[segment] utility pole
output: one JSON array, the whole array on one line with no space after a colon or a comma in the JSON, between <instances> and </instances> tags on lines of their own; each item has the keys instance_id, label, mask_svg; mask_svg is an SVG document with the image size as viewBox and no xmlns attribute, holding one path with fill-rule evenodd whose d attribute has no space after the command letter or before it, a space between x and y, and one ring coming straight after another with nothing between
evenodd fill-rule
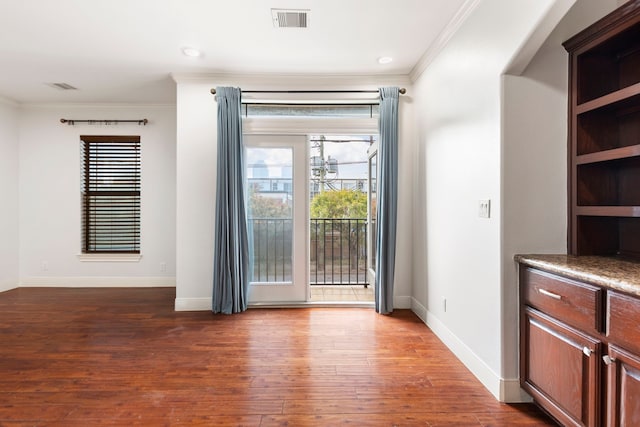
<instances>
[{"instance_id":1,"label":"utility pole","mask_svg":"<svg viewBox=\"0 0 640 427\"><path fill-rule=\"evenodd\" d=\"M317 192L321 193L325 191L325 185L337 177L338 171L338 161L329 155L327 159L325 159L325 147L326 137L322 135L317 139L313 140L314 144L311 148L318 149L318 156L311 156L310 163L311 161L311 172L313 181L318 184L318 188Z\"/></svg>"},{"instance_id":2,"label":"utility pole","mask_svg":"<svg viewBox=\"0 0 640 427\"><path fill-rule=\"evenodd\" d=\"M324 153L324 148L325 136L321 134L320 138L319 147L319 152L322 164L322 166L320 170L320 184L319 191L320 193L324 192L325 181L326 173L326 167Z\"/></svg>"}]
</instances>

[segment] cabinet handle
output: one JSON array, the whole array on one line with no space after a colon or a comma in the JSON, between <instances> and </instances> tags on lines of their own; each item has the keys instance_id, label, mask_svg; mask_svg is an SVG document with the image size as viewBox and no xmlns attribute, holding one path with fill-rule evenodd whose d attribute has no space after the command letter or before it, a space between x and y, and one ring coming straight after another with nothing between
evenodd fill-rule
<instances>
[{"instance_id":1,"label":"cabinet handle","mask_svg":"<svg viewBox=\"0 0 640 427\"><path fill-rule=\"evenodd\" d=\"M594 353L594 350L592 350L585 346L582 351L583 351L584 354L589 357Z\"/></svg>"},{"instance_id":2,"label":"cabinet handle","mask_svg":"<svg viewBox=\"0 0 640 427\"><path fill-rule=\"evenodd\" d=\"M562 300L562 296L551 292L541 288L538 288L538 292L543 295L550 297L557 300Z\"/></svg>"},{"instance_id":3,"label":"cabinet handle","mask_svg":"<svg viewBox=\"0 0 640 427\"><path fill-rule=\"evenodd\" d=\"M606 365L610 365L616 361L613 357L612 359L609 355L604 355L602 358L604 362Z\"/></svg>"}]
</instances>

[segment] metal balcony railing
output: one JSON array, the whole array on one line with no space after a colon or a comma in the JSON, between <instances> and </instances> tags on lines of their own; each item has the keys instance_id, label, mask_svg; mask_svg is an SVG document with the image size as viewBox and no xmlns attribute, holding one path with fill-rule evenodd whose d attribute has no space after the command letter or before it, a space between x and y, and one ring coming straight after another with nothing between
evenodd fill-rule
<instances>
[{"instance_id":1,"label":"metal balcony railing","mask_svg":"<svg viewBox=\"0 0 640 427\"><path fill-rule=\"evenodd\" d=\"M255 219L249 219L249 228L250 236L253 235L252 247L253 259L253 274L252 281L257 282L288 282L292 281L292 238L293 234L292 225L292 219Z\"/></svg>"},{"instance_id":2,"label":"metal balcony railing","mask_svg":"<svg viewBox=\"0 0 640 427\"><path fill-rule=\"evenodd\" d=\"M367 255L366 245L367 239L367 232L366 219L314 219L310 219L310 285L368 285L366 277Z\"/></svg>"},{"instance_id":3,"label":"metal balcony railing","mask_svg":"<svg viewBox=\"0 0 640 427\"><path fill-rule=\"evenodd\" d=\"M310 285L368 285L366 277L367 253L366 249L367 235L366 219L310 219ZM253 268L253 282L287 282L292 280L292 219L250 219L249 223L252 236Z\"/></svg>"}]
</instances>

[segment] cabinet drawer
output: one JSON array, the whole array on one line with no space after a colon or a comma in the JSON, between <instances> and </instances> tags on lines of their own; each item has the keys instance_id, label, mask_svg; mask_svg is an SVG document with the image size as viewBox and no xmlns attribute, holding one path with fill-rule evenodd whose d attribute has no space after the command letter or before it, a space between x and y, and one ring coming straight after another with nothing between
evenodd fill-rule
<instances>
[{"instance_id":1,"label":"cabinet drawer","mask_svg":"<svg viewBox=\"0 0 640 427\"><path fill-rule=\"evenodd\" d=\"M600 399L600 384L598 380L598 367L601 360L602 346L600 341L537 311L526 307L522 313L521 348L523 356L521 360L521 383L524 389L532 395L537 402L565 426L599 426L597 405Z\"/></svg>"},{"instance_id":2,"label":"cabinet drawer","mask_svg":"<svg viewBox=\"0 0 640 427\"><path fill-rule=\"evenodd\" d=\"M608 328L607 334L609 341L631 351L640 352L640 299L611 291L608 294L608 303L607 307L608 317Z\"/></svg>"},{"instance_id":3,"label":"cabinet drawer","mask_svg":"<svg viewBox=\"0 0 640 427\"><path fill-rule=\"evenodd\" d=\"M522 269L520 274L521 294L524 303L556 318L568 324L588 332L602 332L604 317L601 310L604 292L601 288L577 282L530 268Z\"/></svg>"}]
</instances>

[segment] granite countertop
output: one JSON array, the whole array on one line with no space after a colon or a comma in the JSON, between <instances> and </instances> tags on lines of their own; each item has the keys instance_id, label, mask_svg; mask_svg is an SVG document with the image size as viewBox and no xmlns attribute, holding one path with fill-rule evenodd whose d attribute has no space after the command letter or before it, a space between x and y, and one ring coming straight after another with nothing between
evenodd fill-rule
<instances>
[{"instance_id":1,"label":"granite countertop","mask_svg":"<svg viewBox=\"0 0 640 427\"><path fill-rule=\"evenodd\" d=\"M636 262L613 257L595 256L581 256L546 254L528 254L526 255L515 255L514 260L522 264L537 268L569 278L640 296L640 262Z\"/></svg>"}]
</instances>

